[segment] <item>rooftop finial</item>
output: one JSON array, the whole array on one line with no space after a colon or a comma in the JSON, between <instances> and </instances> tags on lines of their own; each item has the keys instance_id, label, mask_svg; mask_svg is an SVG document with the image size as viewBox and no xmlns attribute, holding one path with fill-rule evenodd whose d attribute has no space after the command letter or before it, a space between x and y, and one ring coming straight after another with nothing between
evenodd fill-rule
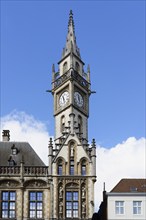
<instances>
[{"instance_id":1,"label":"rooftop finial","mask_svg":"<svg viewBox=\"0 0 146 220\"><path fill-rule=\"evenodd\" d=\"M73 13L71 9L70 12L69 16L68 29L69 32L69 26L72 26L73 28L73 32L74 30L74 26Z\"/></svg>"},{"instance_id":2,"label":"rooftop finial","mask_svg":"<svg viewBox=\"0 0 146 220\"><path fill-rule=\"evenodd\" d=\"M68 31L67 35L65 48L63 49L62 58L63 58L71 52L72 52L77 56L80 58L81 58L80 56L80 52L78 47L77 46L75 32L74 22L73 17L73 13L71 9L69 15L68 27Z\"/></svg>"},{"instance_id":3,"label":"rooftop finial","mask_svg":"<svg viewBox=\"0 0 146 220\"><path fill-rule=\"evenodd\" d=\"M90 84L90 65L88 64L87 71L87 75L88 81Z\"/></svg>"}]
</instances>

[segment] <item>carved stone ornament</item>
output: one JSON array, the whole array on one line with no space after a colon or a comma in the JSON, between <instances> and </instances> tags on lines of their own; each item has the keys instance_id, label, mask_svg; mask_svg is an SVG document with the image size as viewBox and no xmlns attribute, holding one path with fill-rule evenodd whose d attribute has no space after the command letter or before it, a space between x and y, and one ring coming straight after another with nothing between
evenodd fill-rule
<instances>
[{"instance_id":1,"label":"carved stone ornament","mask_svg":"<svg viewBox=\"0 0 146 220\"><path fill-rule=\"evenodd\" d=\"M86 206L85 202L82 202L82 213L85 213L86 211Z\"/></svg>"},{"instance_id":2,"label":"carved stone ornament","mask_svg":"<svg viewBox=\"0 0 146 220\"><path fill-rule=\"evenodd\" d=\"M59 213L63 213L63 203L62 200L59 204Z\"/></svg>"},{"instance_id":3,"label":"carved stone ornament","mask_svg":"<svg viewBox=\"0 0 146 220\"><path fill-rule=\"evenodd\" d=\"M59 198L63 198L63 189L62 184L59 188Z\"/></svg>"},{"instance_id":4,"label":"carved stone ornament","mask_svg":"<svg viewBox=\"0 0 146 220\"><path fill-rule=\"evenodd\" d=\"M6 188L11 187L9 188L14 187L18 187L20 183L18 181L12 180L1 180L0 183L0 187L5 187Z\"/></svg>"},{"instance_id":5,"label":"carved stone ornament","mask_svg":"<svg viewBox=\"0 0 146 220\"><path fill-rule=\"evenodd\" d=\"M63 180L62 179L58 179L58 185L63 184Z\"/></svg>"},{"instance_id":6,"label":"carved stone ornament","mask_svg":"<svg viewBox=\"0 0 146 220\"><path fill-rule=\"evenodd\" d=\"M86 179L81 179L81 184L85 184L84 185L86 184Z\"/></svg>"},{"instance_id":7,"label":"carved stone ornament","mask_svg":"<svg viewBox=\"0 0 146 220\"><path fill-rule=\"evenodd\" d=\"M71 184L73 183L77 185L79 184L79 180L77 179L68 179L66 180L66 184L72 183Z\"/></svg>"},{"instance_id":8,"label":"carved stone ornament","mask_svg":"<svg viewBox=\"0 0 146 220\"><path fill-rule=\"evenodd\" d=\"M85 198L86 192L86 190L84 186L82 188L82 198Z\"/></svg>"},{"instance_id":9,"label":"carved stone ornament","mask_svg":"<svg viewBox=\"0 0 146 220\"><path fill-rule=\"evenodd\" d=\"M48 184L44 181L40 180L28 180L30 181L26 181L24 184L25 187L32 187L36 188L40 187L40 188L48 186L46 185Z\"/></svg>"},{"instance_id":10,"label":"carved stone ornament","mask_svg":"<svg viewBox=\"0 0 146 220\"><path fill-rule=\"evenodd\" d=\"M77 188L78 187L78 183L71 182L67 184L66 187L69 188Z\"/></svg>"}]
</instances>

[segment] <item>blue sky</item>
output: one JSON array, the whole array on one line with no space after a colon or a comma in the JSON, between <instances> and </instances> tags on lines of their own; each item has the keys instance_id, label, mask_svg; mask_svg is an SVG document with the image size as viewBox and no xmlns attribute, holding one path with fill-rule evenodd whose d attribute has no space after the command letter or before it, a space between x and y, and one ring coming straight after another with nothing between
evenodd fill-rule
<instances>
[{"instance_id":1,"label":"blue sky","mask_svg":"<svg viewBox=\"0 0 146 220\"><path fill-rule=\"evenodd\" d=\"M54 62L57 70L57 62L61 59L62 49L64 47L67 33L68 17L71 8L74 14L75 30L78 47L80 48L81 56L85 64L85 71L89 62L91 69L91 77L92 87L97 93L92 95L90 99L89 140L96 137L96 142L107 148L111 147L133 136L137 138L144 137L145 133L145 1L137 1L1 1L1 102L1 117L5 116L14 110L23 111L46 124L49 132L52 136L54 134L53 101L51 94L45 93L46 90L51 88L51 73L52 65Z\"/></svg>"}]
</instances>

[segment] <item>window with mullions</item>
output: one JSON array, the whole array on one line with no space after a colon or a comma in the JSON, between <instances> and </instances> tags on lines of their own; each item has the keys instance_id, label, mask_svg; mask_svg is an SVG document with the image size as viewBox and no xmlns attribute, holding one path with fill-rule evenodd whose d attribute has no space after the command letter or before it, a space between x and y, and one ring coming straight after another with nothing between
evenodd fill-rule
<instances>
[{"instance_id":1,"label":"window with mullions","mask_svg":"<svg viewBox=\"0 0 146 220\"><path fill-rule=\"evenodd\" d=\"M2 215L1 213L2 219L5 218L12 218L10 219L17 217L15 216L16 214L16 192L12 191L3 191L2 194Z\"/></svg>"},{"instance_id":2,"label":"window with mullions","mask_svg":"<svg viewBox=\"0 0 146 220\"><path fill-rule=\"evenodd\" d=\"M58 167L58 175L62 175L62 165L59 164Z\"/></svg>"},{"instance_id":3,"label":"window with mullions","mask_svg":"<svg viewBox=\"0 0 146 220\"><path fill-rule=\"evenodd\" d=\"M82 174L84 177L86 174L86 165L82 165L81 175Z\"/></svg>"},{"instance_id":4,"label":"window with mullions","mask_svg":"<svg viewBox=\"0 0 146 220\"><path fill-rule=\"evenodd\" d=\"M57 167L58 170L57 171L58 175L62 175L63 171L62 161L63 160L59 159L58 164L58 169Z\"/></svg>"},{"instance_id":5,"label":"window with mullions","mask_svg":"<svg viewBox=\"0 0 146 220\"><path fill-rule=\"evenodd\" d=\"M41 192L30 192L29 195L29 218L38 218L38 219L43 217L43 193Z\"/></svg>"},{"instance_id":6,"label":"window with mullions","mask_svg":"<svg viewBox=\"0 0 146 220\"><path fill-rule=\"evenodd\" d=\"M115 204L115 213L118 214L124 214L124 201L116 201Z\"/></svg>"},{"instance_id":7,"label":"window with mullions","mask_svg":"<svg viewBox=\"0 0 146 220\"><path fill-rule=\"evenodd\" d=\"M74 160L71 160L70 163L70 175L74 175Z\"/></svg>"},{"instance_id":8,"label":"window with mullions","mask_svg":"<svg viewBox=\"0 0 146 220\"><path fill-rule=\"evenodd\" d=\"M141 213L141 203L143 202L139 201L133 201L133 214L140 215Z\"/></svg>"},{"instance_id":9,"label":"window with mullions","mask_svg":"<svg viewBox=\"0 0 146 220\"><path fill-rule=\"evenodd\" d=\"M66 192L66 217L69 218L78 218L78 212L79 208L78 201L78 192L74 192L70 191L71 192Z\"/></svg>"}]
</instances>

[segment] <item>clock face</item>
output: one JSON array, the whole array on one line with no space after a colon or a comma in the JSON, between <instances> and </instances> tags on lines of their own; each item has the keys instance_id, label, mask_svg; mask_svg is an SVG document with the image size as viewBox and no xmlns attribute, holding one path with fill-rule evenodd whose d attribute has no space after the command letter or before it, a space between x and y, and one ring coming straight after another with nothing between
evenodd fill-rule
<instances>
[{"instance_id":1,"label":"clock face","mask_svg":"<svg viewBox=\"0 0 146 220\"><path fill-rule=\"evenodd\" d=\"M69 93L70 92L66 91L63 93L62 94L59 99L59 104L60 106L64 106L69 100Z\"/></svg>"},{"instance_id":2,"label":"clock face","mask_svg":"<svg viewBox=\"0 0 146 220\"><path fill-rule=\"evenodd\" d=\"M74 100L76 104L80 107L84 106L83 105L83 99L82 95L78 92L75 92L74 95Z\"/></svg>"}]
</instances>

